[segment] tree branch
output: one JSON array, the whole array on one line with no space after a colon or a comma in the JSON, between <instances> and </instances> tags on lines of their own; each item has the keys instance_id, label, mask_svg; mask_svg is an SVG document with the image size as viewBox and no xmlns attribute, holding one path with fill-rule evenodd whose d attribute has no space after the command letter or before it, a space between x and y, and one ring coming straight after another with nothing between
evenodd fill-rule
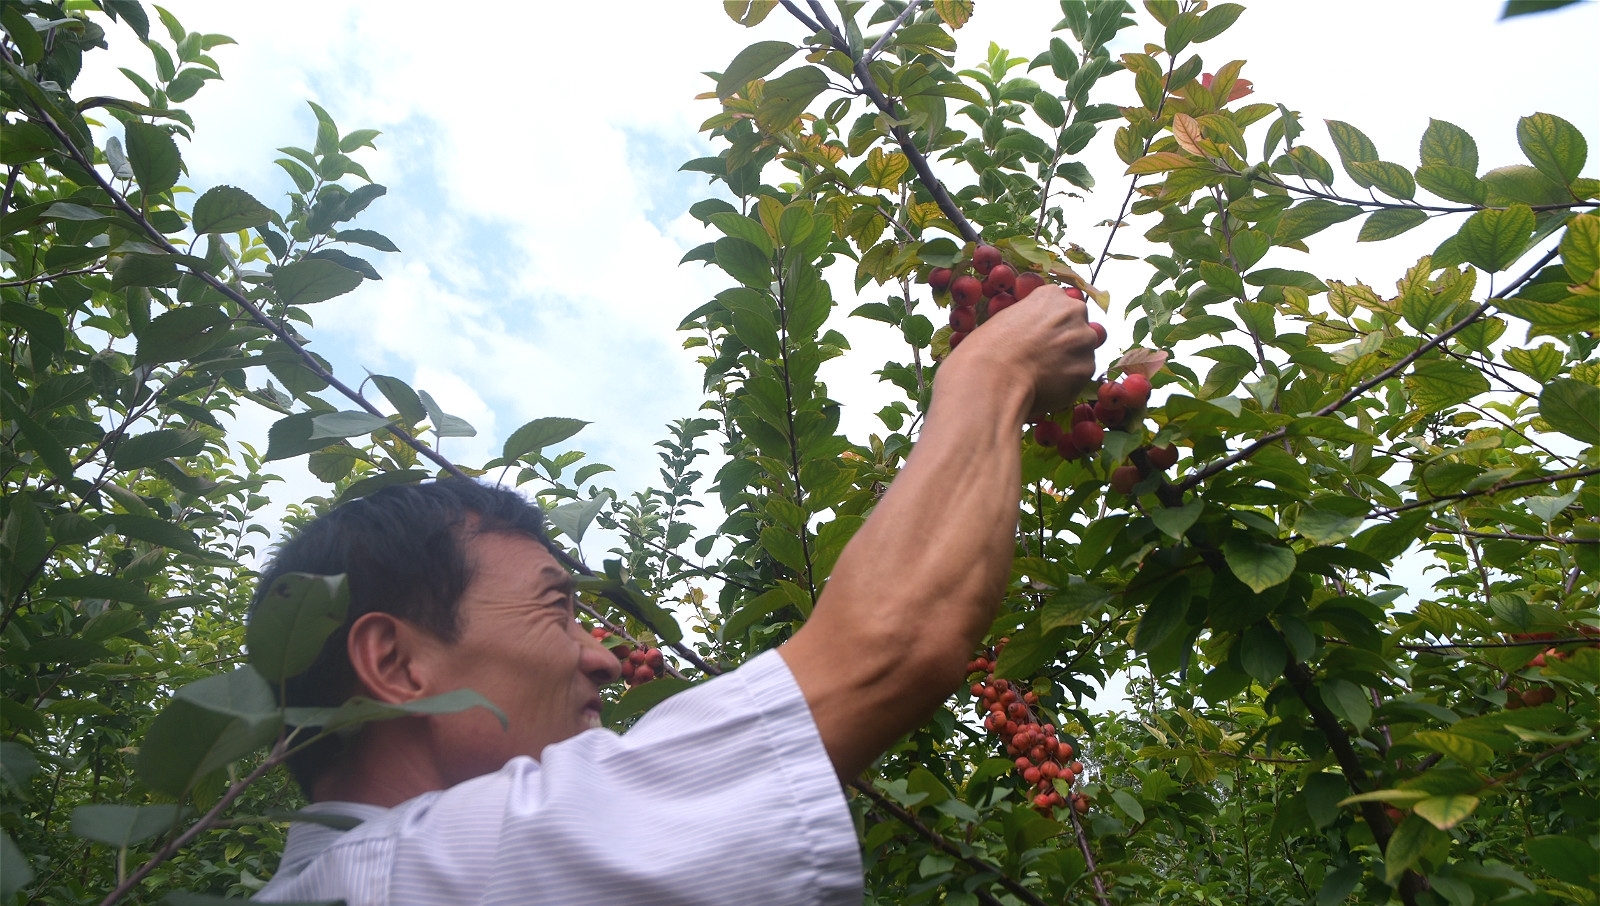
<instances>
[{"instance_id":1,"label":"tree branch","mask_svg":"<svg viewBox=\"0 0 1600 906\"><path fill-rule=\"evenodd\" d=\"M1442 502L1465 499L1492 494L1523 487L1549 485L1558 481L1581 478L1600 473L1600 466L1576 471L1511 482L1497 483L1486 488L1443 495L1414 501L1394 507L1374 511L1367 515L1369 519L1384 518L1401 512Z\"/></svg>"},{"instance_id":2,"label":"tree branch","mask_svg":"<svg viewBox=\"0 0 1600 906\"><path fill-rule=\"evenodd\" d=\"M914 14L920 0L910 0L906 8L888 27L884 33L863 56L863 62L869 65L880 53L896 30L910 17Z\"/></svg>"},{"instance_id":3,"label":"tree branch","mask_svg":"<svg viewBox=\"0 0 1600 906\"><path fill-rule=\"evenodd\" d=\"M1493 294L1458 322L1403 357L1392 366L1352 388L1335 401L1313 412L1312 417L1326 416L1336 412L1374 387L1402 372L1418 359L1479 319L1498 301L1530 280L1546 264L1559 255L1559 246L1551 248L1526 272L1503 289ZM1237 451L1197 471L1176 486L1181 490L1189 490L1208 478L1241 461L1248 459L1261 449L1287 436L1289 428L1281 427L1271 431Z\"/></svg>"},{"instance_id":4,"label":"tree branch","mask_svg":"<svg viewBox=\"0 0 1600 906\"><path fill-rule=\"evenodd\" d=\"M921 836L938 850L962 862L975 871L998 875L997 881L1008 891L1030 906L1046 906L1045 902L1020 882L1006 875L1000 868L985 860L971 854L922 822L912 813L880 792L867 780L860 778L852 781L850 785L873 802L874 807L886 812Z\"/></svg>"}]
</instances>

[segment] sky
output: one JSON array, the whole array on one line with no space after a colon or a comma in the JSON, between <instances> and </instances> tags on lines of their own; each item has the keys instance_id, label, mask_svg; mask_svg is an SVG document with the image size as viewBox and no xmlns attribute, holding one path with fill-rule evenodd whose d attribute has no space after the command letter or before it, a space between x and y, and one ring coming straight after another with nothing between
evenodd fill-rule
<instances>
[{"instance_id":1,"label":"sky","mask_svg":"<svg viewBox=\"0 0 1600 906\"><path fill-rule=\"evenodd\" d=\"M714 2L511 2L448 14L437 4L335 0L174 0L166 5L188 29L229 35L240 43L212 51L224 74L184 105L199 127L185 154L191 187L234 184L279 207L293 184L273 162L281 145L311 146L316 125L306 100L323 105L344 130L379 128L378 149L355 156L388 192L354 224L386 233L403 252L369 254L385 279L314 307L313 347L347 380L369 371L401 377L477 427L478 437L445 439L443 452L468 465L492 458L509 432L535 416L567 416L593 422L571 444L618 469L608 483L624 495L657 481L655 447L669 421L693 416L701 402L700 369L674 329L683 316L732 282L713 270L676 264L686 251L715 237L686 213L693 201L720 193L680 164L716 151L696 129L717 105L694 98L741 48L757 40L802 41L806 31L779 9L756 29L742 29ZM1363 128L1387 159L1412 167L1429 116L1450 120L1476 136L1485 167L1524 162L1513 134L1518 117L1538 110L1571 120L1600 150L1600 97L1593 71L1593 39L1600 31L1600 4L1589 2L1548 14L1497 23L1499 0L1348 0L1333 5L1269 0L1252 4L1230 32L1197 48L1209 71L1240 58L1260 100L1285 103L1303 114L1308 141L1334 159L1321 119L1345 120ZM857 441L882 428L871 414L898 394L871 373L905 348L888 326L845 317L857 303L883 300L888 288L868 287L859 298L838 278L833 321L856 348L821 374L844 409L843 430ZM1276 249L1265 262L1386 288L1449 230L1424 226L1402 241L1356 247L1354 221L1313 238L1316 262ZM958 67L976 65L992 41L1029 58L1044 49L1060 14L1055 3L984 0L958 37ZM1112 122L1083 157L1099 187L1068 208L1070 237L1097 251L1127 187L1109 143ZM114 67L154 72L148 53L126 29L113 29L110 54L98 54L75 88L79 94L137 94ZM1112 293L1110 349L1126 344L1122 305L1141 290L1149 272L1142 262L1111 262L1099 282ZM290 500L321 491L300 460L279 464ZM263 439L274 414L248 407L241 411L239 436ZM1146 254L1137 221L1117 239L1117 251ZM1127 84L1119 76L1102 82L1093 99L1114 101Z\"/></svg>"}]
</instances>

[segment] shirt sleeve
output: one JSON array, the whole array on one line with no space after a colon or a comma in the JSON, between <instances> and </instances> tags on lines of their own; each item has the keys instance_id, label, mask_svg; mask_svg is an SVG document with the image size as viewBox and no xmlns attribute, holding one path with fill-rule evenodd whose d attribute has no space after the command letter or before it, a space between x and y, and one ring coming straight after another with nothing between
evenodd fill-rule
<instances>
[{"instance_id":1,"label":"shirt sleeve","mask_svg":"<svg viewBox=\"0 0 1600 906\"><path fill-rule=\"evenodd\" d=\"M392 824L391 903L557 903L722 906L792 904L860 904L863 868L850 811L803 696L779 654L770 651L735 671L680 694L656 707L625 735L593 730L547 748L540 762L517 757L500 771L419 800Z\"/></svg>"}]
</instances>

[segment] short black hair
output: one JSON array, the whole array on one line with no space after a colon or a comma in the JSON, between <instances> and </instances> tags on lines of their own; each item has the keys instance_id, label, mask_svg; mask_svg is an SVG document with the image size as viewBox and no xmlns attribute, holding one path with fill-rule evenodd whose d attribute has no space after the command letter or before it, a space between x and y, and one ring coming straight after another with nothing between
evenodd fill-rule
<instances>
[{"instance_id":1,"label":"short black hair","mask_svg":"<svg viewBox=\"0 0 1600 906\"><path fill-rule=\"evenodd\" d=\"M460 631L459 602L474 574L464 542L479 534L521 534L550 548L542 511L519 493L453 477L421 484L390 487L339 505L308 524L276 548L273 559L261 575L251 603L251 612L279 577L290 572L346 576L350 599L345 623L327 639L311 668L285 681L282 693L286 707L336 707L356 692L356 679L347 651L348 627L364 613L381 612L399 617L448 643L457 640ZM339 757L343 745L337 737L330 737L287 759L291 773L309 798L316 779Z\"/></svg>"}]
</instances>

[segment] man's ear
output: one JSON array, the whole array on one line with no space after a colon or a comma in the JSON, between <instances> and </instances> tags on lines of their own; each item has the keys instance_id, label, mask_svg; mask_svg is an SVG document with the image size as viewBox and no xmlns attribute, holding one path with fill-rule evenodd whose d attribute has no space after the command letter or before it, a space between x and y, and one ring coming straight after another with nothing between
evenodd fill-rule
<instances>
[{"instance_id":1,"label":"man's ear","mask_svg":"<svg viewBox=\"0 0 1600 906\"><path fill-rule=\"evenodd\" d=\"M425 679L422 674L423 651L431 637L405 620L387 613L369 612L359 617L351 626L347 641L347 654L362 693L378 701L393 703L405 703L424 696Z\"/></svg>"}]
</instances>

